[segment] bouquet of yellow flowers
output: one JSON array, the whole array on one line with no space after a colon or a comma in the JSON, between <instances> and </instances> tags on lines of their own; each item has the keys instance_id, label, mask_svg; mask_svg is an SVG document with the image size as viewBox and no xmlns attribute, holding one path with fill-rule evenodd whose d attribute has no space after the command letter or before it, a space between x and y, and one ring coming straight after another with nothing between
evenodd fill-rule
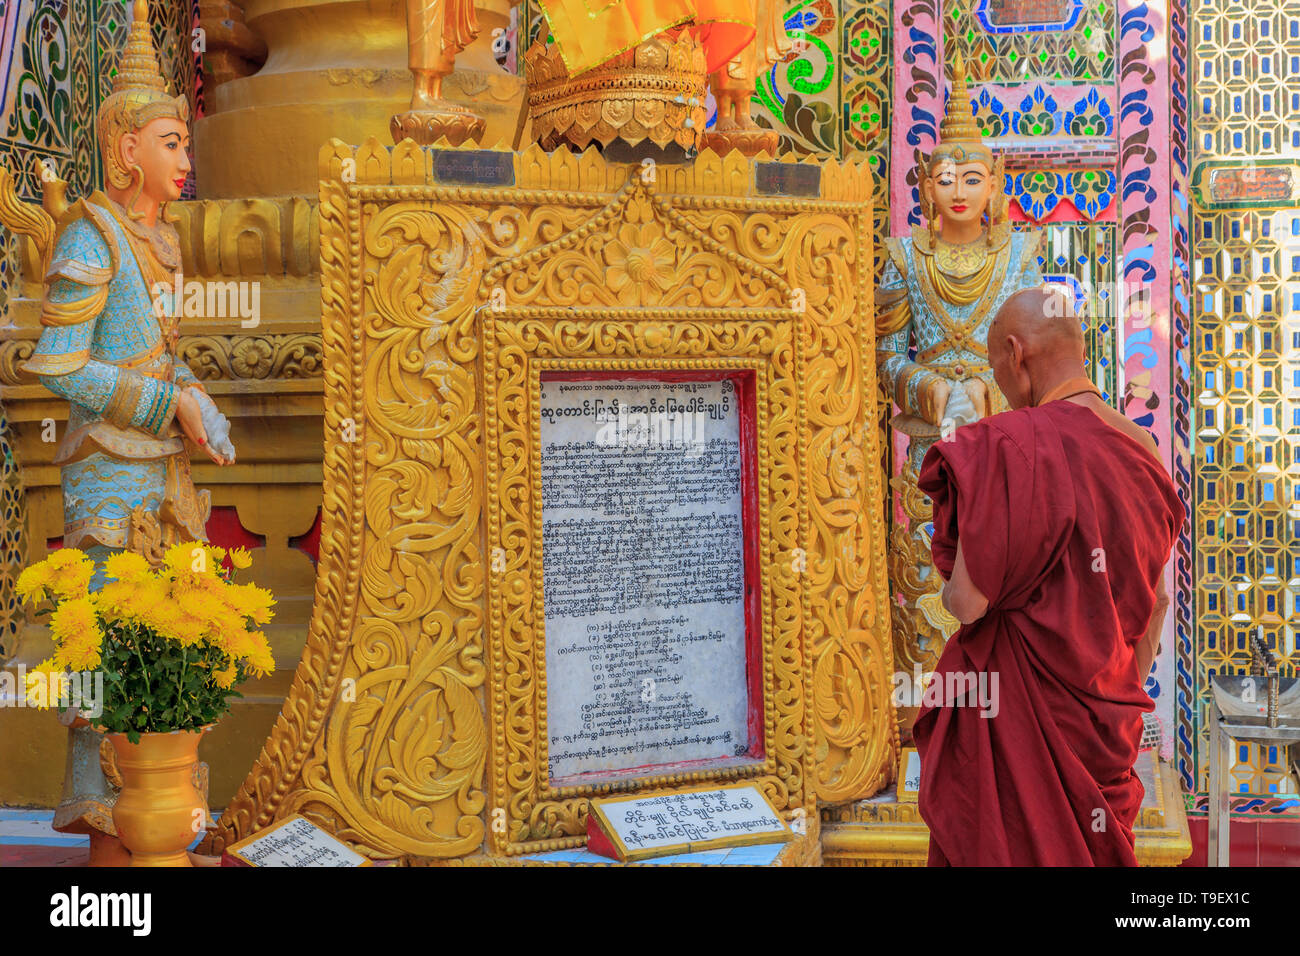
<instances>
[{"instance_id":1,"label":"bouquet of yellow flowers","mask_svg":"<svg viewBox=\"0 0 1300 956\"><path fill-rule=\"evenodd\" d=\"M268 639L258 628L272 620L274 599L266 589L233 582L235 571L248 568L251 559L245 549L225 549L191 541L171 547L156 570L140 555L130 552L113 553L103 564L103 586L91 591L97 567L89 556L75 549L58 549L47 559L22 571L17 584L18 598L49 614L55 654L28 674L28 697L41 706L46 695L33 696L34 685L68 672L102 671L105 680L102 713L89 721L108 732L125 733L134 744L141 733L193 730L209 725L229 709L229 698L241 696L233 686L251 676L265 676L275 669Z\"/></svg>"}]
</instances>

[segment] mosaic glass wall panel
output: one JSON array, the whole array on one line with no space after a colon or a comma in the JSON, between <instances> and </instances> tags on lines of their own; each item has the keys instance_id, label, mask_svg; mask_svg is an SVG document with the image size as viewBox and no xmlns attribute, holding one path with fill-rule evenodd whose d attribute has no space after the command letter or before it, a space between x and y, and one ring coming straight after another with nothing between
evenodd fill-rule
<instances>
[{"instance_id":1,"label":"mosaic glass wall panel","mask_svg":"<svg viewBox=\"0 0 1300 956\"><path fill-rule=\"evenodd\" d=\"M892 5L888 2L851 2L845 1L843 11L840 87L842 133L840 158L861 160L864 156L870 160L875 176L874 192L876 271L878 277L884 268L883 240L888 234L889 208L889 173L892 25Z\"/></svg>"},{"instance_id":2,"label":"mosaic glass wall panel","mask_svg":"<svg viewBox=\"0 0 1300 956\"><path fill-rule=\"evenodd\" d=\"M1073 293L1085 338L1087 371L1109 404L1118 406L1116 375L1115 256L1115 229L1113 224L1054 223L1043 227L1046 237L1045 252L1038 261L1046 279L1067 286Z\"/></svg>"},{"instance_id":3,"label":"mosaic glass wall panel","mask_svg":"<svg viewBox=\"0 0 1300 956\"><path fill-rule=\"evenodd\" d=\"M1297 597L1300 593L1300 456L1300 210L1196 211L1193 231L1195 440L1193 451L1197 657L1199 790L1208 787L1208 684L1215 673L1248 673L1251 664L1250 634L1261 633L1289 675L1297 672ZM1234 791L1262 795L1276 793L1284 772L1277 755L1252 745L1241 746L1232 773Z\"/></svg>"},{"instance_id":4,"label":"mosaic glass wall panel","mask_svg":"<svg viewBox=\"0 0 1300 956\"><path fill-rule=\"evenodd\" d=\"M1038 79L1060 82L1103 82L1114 80L1114 26L1116 10L1113 0L948 0L942 5L946 57L950 61L959 50L974 74L988 81L1011 82Z\"/></svg>"},{"instance_id":5,"label":"mosaic glass wall panel","mask_svg":"<svg viewBox=\"0 0 1300 956\"><path fill-rule=\"evenodd\" d=\"M787 33L801 42L802 51L792 53L758 77L751 112L758 124L781 131L781 149L801 153L840 156L841 125L840 92L841 36L838 6L830 0L799 0L787 9L784 22Z\"/></svg>"},{"instance_id":6,"label":"mosaic glass wall panel","mask_svg":"<svg viewBox=\"0 0 1300 956\"><path fill-rule=\"evenodd\" d=\"M1215 673L1246 673L1250 666L1249 635L1261 633L1288 675L1297 673L1296 622L1300 577L1296 558L1300 537L1300 210L1272 207L1255 189L1252 160L1296 159L1300 149L1300 1L1245 5L1224 0L1192 0L1190 7L1190 139L1193 179L1211 164L1236 157L1246 161L1214 209L1194 206L1191 232L1192 294L1194 537L1198 790L1208 788L1208 682ZM1277 797L1287 770L1277 749L1241 744L1231 774L1232 790L1264 798L1253 803L1273 810L1300 800Z\"/></svg>"}]
</instances>

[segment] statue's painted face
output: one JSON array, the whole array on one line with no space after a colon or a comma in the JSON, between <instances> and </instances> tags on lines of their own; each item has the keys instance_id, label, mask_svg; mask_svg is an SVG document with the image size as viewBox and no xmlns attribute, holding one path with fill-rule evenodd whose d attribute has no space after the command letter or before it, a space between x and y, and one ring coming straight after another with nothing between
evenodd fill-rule
<instances>
[{"instance_id":1,"label":"statue's painted face","mask_svg":"<svg viewBox=\"0 0 1300 956\"><path fill-rule=\"evenodd\" d=\"M987 209L994 184L991 170L983 162L971 162L958 165L950 160L941 160L926 179L924 185L929 201L945 223L952 223L973 221L978 222Z\"/></svg>"},{"instance_id":2,"label":"statue's painted face","mask_svg":"<svg viewBox=\"0 0 1300 956\"><path fill-rule=\"evenodd\" d=\"M159 203L178 200L191 168L187 152L190 140L186 124L174 118L160 118L150 122L139 130L123 135L121 142L121 152L127 166L139 165L145 175L142 194Z\"/></svg>"}]
</instances>

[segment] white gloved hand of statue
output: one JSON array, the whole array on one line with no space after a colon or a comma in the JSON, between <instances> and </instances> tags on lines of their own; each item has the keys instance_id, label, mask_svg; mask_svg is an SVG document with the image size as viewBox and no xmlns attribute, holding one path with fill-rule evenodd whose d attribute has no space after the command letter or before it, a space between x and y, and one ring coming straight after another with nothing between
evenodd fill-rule
<instances>
[{"instance_id":1,"label":"white gloved hand of statue","mask_svg":"<svg viewBox=\"0 0 1300 956\"><path fill-rule=\"evenodd\" d=\"M979 418L979 413L970 398L965 388L959 382L952 382L950 395L944 410L941 428L949 422L955 427L976 422Z\"/></svg>"},{"instance_id":2,"label":"white gloved hand of statue","mask_svg":"<svg viewBox=\"0 0 1300 956\"><path fill-rule=\"evenodd\" d=\"M191 393L197 401L201 412L203 425L210 447L218 454L227 459L230 464L235 461L236 453L229 436L230 424L227 418L221 413L208 395L200 389L194 388Z\"/></svg>"}]
</instances>

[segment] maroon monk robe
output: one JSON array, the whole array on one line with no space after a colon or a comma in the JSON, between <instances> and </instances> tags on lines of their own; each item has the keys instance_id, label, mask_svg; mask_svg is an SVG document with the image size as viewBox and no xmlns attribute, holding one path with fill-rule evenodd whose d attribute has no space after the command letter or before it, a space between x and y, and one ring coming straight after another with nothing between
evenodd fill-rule
<instances>
[{"instance_id":1,"label":"maroon monk robe","mask_svg":"<svg viewBox=\"0 0 1300 956\"><path fill-rule=\"evenodd\" d=\"M923 767L918 809L931 830L930 865L1136 865L1132 828L1144 791L1133 768L1142 731L1142 712L1154 709L1134 654L1154 610L1157 584L1185 514L1170 478L1148 450L1080 404L1061 400L997 415L956 430L951 441L935 442L924 461L918 486L934 501L933 563L948 578L953 570L959 534L970 578L990 604L983 617L955 632L941 655L934 678L945 693L943 706L923 706L913 730ZM960 694L962 707L949 698L953 673L997 675L996 716L982 716L977 694Z\"/></svg>"}]
</instances>

